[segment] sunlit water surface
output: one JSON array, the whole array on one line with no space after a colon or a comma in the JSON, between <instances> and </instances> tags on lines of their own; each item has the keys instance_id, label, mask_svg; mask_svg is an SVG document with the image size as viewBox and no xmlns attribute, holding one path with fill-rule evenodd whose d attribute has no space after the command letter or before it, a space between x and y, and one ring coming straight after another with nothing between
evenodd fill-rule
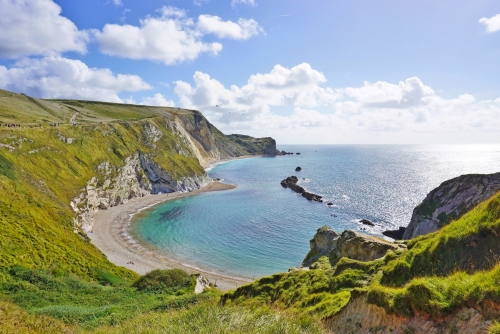
<instances>
[{"instance_id":1,"label":"sunlit water surface","mask_svg":"<svg viewBox=\"0 0 500 334\"><path fill-rule=\"evenodd\" d=\"M196 267L231 275L253 278L280 272L299 265L309 250L309 241L320 226L327 225L338 231L349 229L368 229L357 221L365 217L378 225L365 231L376 235L386 229L392 229L408 224L413 208L421 202L428 192L446 180L463 174L500 172L500 146L485 145L449 146L282 146L278 149L302 153L298 155L269 158L252 158L219 164L208 171L213 178L222 178L228 183L237 184L238 188L227 191L206 193L165 203L144 211L133 219L132 234L139 240L165 251L172 257ZM310 202L290 190L281 187L280 180L292 175L299 177L299 184L309 191L324 196L325 203ZM294 172L297 166L303 167L301 172ZM334 203L332 207L326 206L327 201Z\"/></svg>"}]
</instances>

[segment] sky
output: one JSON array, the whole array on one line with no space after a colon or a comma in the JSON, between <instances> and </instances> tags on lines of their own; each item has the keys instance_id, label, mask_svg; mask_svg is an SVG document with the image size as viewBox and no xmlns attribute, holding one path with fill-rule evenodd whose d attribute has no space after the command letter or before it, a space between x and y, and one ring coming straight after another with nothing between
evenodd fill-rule
<instances>
[{"instance_id":1,"label":"sky","mask_svg":"<svg viewBox=\"0 0 500 334\"><path fill-rule=\"evenodd\" d=\"M356 0L272 0L0 0L0 88L41 98L77 99L176 107L200 110L223 133L241 133L259 137L270 136L284 144L500 144L500 2L496 0Z\"/></svg>"}]
</instances>

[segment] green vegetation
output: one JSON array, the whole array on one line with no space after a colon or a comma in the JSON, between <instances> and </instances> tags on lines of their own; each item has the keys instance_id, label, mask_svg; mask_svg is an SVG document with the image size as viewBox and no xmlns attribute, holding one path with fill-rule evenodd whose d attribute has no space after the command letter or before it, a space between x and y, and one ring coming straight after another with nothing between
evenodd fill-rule
<instances>
[{"instance_id":1,"label":"green vegetation","mask_svg":"<svg viewBox=\"0 0 500 334\"><path fill-rule=\"evenodd\" d=\"M269 137L263 138L256 138L244 135L237 134L233 134L228 136L229 139L240 146L249 154L263 154L262 152L266 151L267 148L272 147L275 149L275 140Z\"/></svg>"},{"instance_id":2,"label":"green vegetation","mask_svg":"<svg viewBox=\"0 0 500 334\"><path fill-rule=\"evenodd\" d=\"M20 266L14 266L1 272L3 279L0 285L0 324L0 331L22 327L26 333L32 332L57 333L68 332L127 333L134 332L209 333L320 333L319 324L307 319L291 319L288 315L279 313L266 308L247 309L241 307L223 308L218 305L219 294L215 289L199 295L193 293L194 278L179 270L155 271L142 277L134 285L142 286L140 290L129 285L107 286L87 282L73 275L63 274L55 270L35 270ZM157 282L164 282L161 292L154 288ZM145 290L142 283L148 282ZM188 283L190 288L185 288Z\"/></svg>"},{"instance_id":3,"label":"green vegetation","mask_svg":"<svg viewBox=\"0 0 500 334\"><path fill-rule=\"evenodd\" d=\"M136 288L140 291L144 291L158 293L167 293L187 288L193 290L195 283L195 279L182 270L178 269L172 269L170 270L154 270L139 278L133 285Z\"/></svg>"},{"instance_id":4,"label":"green vegetation","mask_svg":"<svg viewBox=\"0 0 500 334\"><path fill-rule=\"evenodd\" d=\"M78 234L74 233L73 212L69 205L72 200L93 176L97 175L96 166L107 160L113 166L123 166L125 158L134 154L139 150L151 156L153 161L164 168L174 179L204 173L203 169L194 155L186 156L186 152L191 152L188 146L179 141L177 136L161 125L166 118L156 118L147 120L129 123L96 125L91 127L25 128L3 129L0 133L0 142L16 148L12 151L0 149L0 190L3 195L0 199L0 221L3 227L0 232L0 266L20 264L30 267L59 267L63 270L85 277L97 279L97 269L103 269L128 280L136 278L135 274L123 268L116 267L107 261L99 251ZM144 128L151 124L161 131L162 136L155 142L155 146L148 145L148 138L144 136ZM74 139L72 145L60 140L61 136Z\"/></svg>"},{"instance_id":5,"label":"green vegetation","mask_svg":"<svg viewBox=\"0 0 500 334\"><path fill-rule=\"evenodd\" d=\"M362 262L344 258L332 265L325 256L310 266L311 270L297 270L264 278L225 294L222 299L227 305L270 305L302 315L308 314L316 318L327 318L341 310L350 300L352 291L368 295L368 302L384 307L387 312L407 316L412 316L417 313L440 317L446 316L463 307L474 307L479 310L486 303L500 304L500 247L498 240L500 229L500 193L489 200L481 204L457 220L438 231L407 242L408 250L397 252L389 251L384 258L369 262ZM498 330L499 326L495 324L490 331Z\"/></svg>"},{"instance_id":6,"label":"green vegetation","mask_svg":"<svg viewBox=\"0 0 500 334\"><path fill-rule=\"evenodd\" d=\"M340 312L355 296L366 295L369 302L382 307L388 312L410 317L418 312L441 318L465 306L481 309L487 304L500 305L500 193L438 231L406 242L408 250L387 253L383 259L365 262L342 258L332 263L324 256L310 266L310 270L295 270L266 277L224 294L211 290L200 295L193 294L195 278L180 270L157 270L141 277L127 269L113 265L90 243L88 237L73 223L74 213L69 204L93 176L99 185L105 180L96 167L107 160L114 174L127 158L141 151L176 180L204 173L189 141L182 137L177 126L181 125L194 138L197 149L207 154L214 147L230 156L265 153L275 145L271 138L258 139L240 135L225 136L196 111L83 101L41 100L0 90L0 122L24 124L21 128L0 128L0 135L0 282L0 333L64 333L95 332L99 333L158 332L188 333L320 333L322 329L318 322ZM34 127L25 126L50 122L67 122L77 111L80 126ZM424 213L435 209L440 203L430 203L428 207L417 208ZM490 328L491 333L500 332L500 325L495 322ZM439 220L447 224L450 217L442 216Z\"/></svg>"},{"instance_id":7,"label":"green vegetation","mask_svg":"<svg viewBox=\"0 0 500 334\"><path fill-rule=\"evenodd\" d=\"M383 270L382 283L386 285L401 286L413 277L430 276L445 276L457 271L464 271L469 273L492 268L500 261L500 243L498 243L498 235L500 231L500 193L488 201L482 203L458 220L436 232L413 239L407 243L408 251L396 260L389 262Z\"/></svg>"},{"instance_id":8,"label":"green vegetation","mask_svg":"<svg viewBox=\"0 0 500 334\"><path fill-rule=\"evenodd\" d=\"M325 255L311 266L311 270L294 270L290 272L262 278L248 285L241 287L234 291L226 294L222 297L224 303L240 305L270 305L302 315L310 315L323 318L333 315L343 308L349 302L352 290L366 288L370 278L384 262L380 260L369 262L364 262L343 258L332 268L328 259Z\"/></svg>"}]
</instances>

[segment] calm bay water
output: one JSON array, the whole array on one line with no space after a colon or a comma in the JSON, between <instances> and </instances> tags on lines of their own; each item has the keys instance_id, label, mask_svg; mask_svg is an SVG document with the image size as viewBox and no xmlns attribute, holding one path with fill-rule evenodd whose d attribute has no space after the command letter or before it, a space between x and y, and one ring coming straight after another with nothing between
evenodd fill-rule
<instances>
[{"instance_id":1,"label":"calm bay water","mask_svg":"<svg viewBox=\"0 0 500 334\"><path fill-rule=\"evenodd\" d=\"M500 172L500 145L434 146L317 146L281 145L279 149L302 153L294 156L252 158L232 161L214 166L208 173L214 178L222 178L225 182L239 185L236 189L226 191L206 193L165 203L145 211L135 217L132 232L137 239L163 250L179 260L211 271L250 278L263 276L287 270L291 267L299 266L309 250L309 241L320 226L327 225L340 232L346 229L366 229L367 233L378 234L383 230L406 226L409 222L413 208L421 202L427 193L444 181L463 174ZM299 184L309 191L324 196L325 203L311 202L280 185L281 180L292 175L299 177ZM364 217L378 224L373 228L369 228L356 222ZM294 172L297 166L303 167L301 172ZM328 201L334 203L332 207L325 206Z\"/></svg>"}]
</instances>

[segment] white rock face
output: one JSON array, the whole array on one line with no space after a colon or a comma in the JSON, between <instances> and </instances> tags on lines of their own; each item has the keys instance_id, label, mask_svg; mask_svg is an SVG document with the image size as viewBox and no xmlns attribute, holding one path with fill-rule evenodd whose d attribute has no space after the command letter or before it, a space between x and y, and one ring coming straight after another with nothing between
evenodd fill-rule
<instances>
[{"instance_id":1,"label":"white rock face","mask_svg":"<svg viewBox=\"0 0 500 334\"><path fill-rule=\"evenodd\" d=\"M453 179L444 182L438 187L429 193L419 206L414 209L411 220L405 231L403 239L411 239L415 237L433 232L452 221L457 219L480 203L487 200L496 193L500 191L500 173L483 175L479 174L463 175Z\"/></svg>"},{"instance_id":2,"label":"white rock face","mask_svg":"<svg viewBox=\"0 0 500 334\"><path fill-rule=\"evenodd\" d=\"M98 177L94 177L88 181L87 186L81 191L79 196L71 201L70 205L77 214L76 223L86 232L92 230L94 213L100 210L126 203L133 198L142 197L150 194L152 187L140 164L139 153L127 158L124 166L118 168L109 164L109 162L104 162L97 167Z\"/></svg>"},{"instance_id":3,"label":"white rock face","mask_svg":"<svg viewBox=\"0 0 500 334\"><path fill-rule=\"evenodd\" d=\"M73 199L70 204L76 214L75 223L79 226L87 233L93 229L94 215L98 210L105 210L111 207L124 204L135 198L142 197L153 194L177 192L187 192L204 187L213 180L206 174L182 178L178 180L174 180L166 171L154 163L152 159L141 152L139 152L125 159L125 166L120 167L116 167L107 162L103 162L97 168L97 176L88 181L87 186L81 190L79 196Z\"/></svg>"},{"instance_id":4,"label":"white rock face","mask_svg":"<svg viewBox=\"0 0 500 334\"><path fill-rule=\"evenodd\" d=\"M149 180L152 186L151 194L178 192L187 192L204 187L212 181L210 177L206 174L202 175L198 175L191 177L182 178L178 180L174 180L169 174L156 164L146 155L139 153L140 163L148 180Z\"/></svg>"},{"instance_id":5,"label":"white rock face","mask_svg":"<svg viewBox=\"0 0 500 334\"><path fill-rule=\"evenodd\" d=\"M199 294L203 292L205 289L210 287L210 282L205 278L199 274L198 275L197 273L196 278L195 294Z\"/></svg>"}]
</instances>

